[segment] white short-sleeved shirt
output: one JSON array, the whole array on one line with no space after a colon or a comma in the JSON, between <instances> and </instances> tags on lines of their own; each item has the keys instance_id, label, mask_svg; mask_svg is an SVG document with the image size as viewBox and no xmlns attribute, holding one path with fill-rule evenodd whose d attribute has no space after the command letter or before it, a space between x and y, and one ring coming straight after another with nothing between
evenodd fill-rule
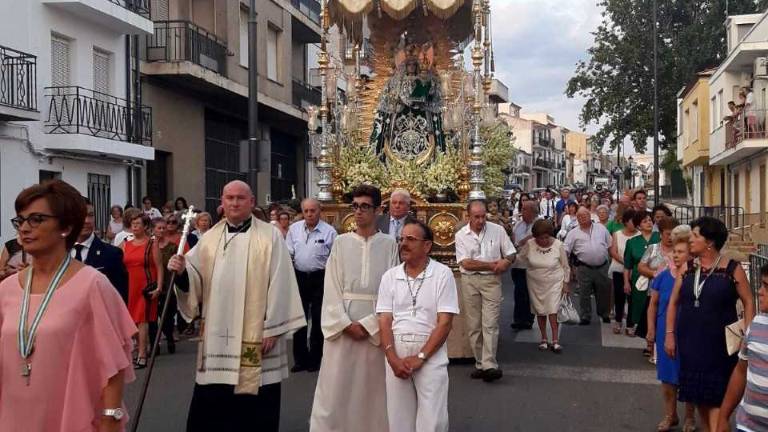
<instances>
[{"instance_id":1,"label":"white short-sleeved shirt","mask_svg":"<svg viewBox=\"0 0 768 432\"><path fill-rule=\"evenodd\" d=\"M493 262L516 253L516 249L503 227L493 223L486 223L480 234L474 233L470 228L470 224L466 225L458 231L455 238L456 254L456 259L459 264L466 259L476 260L486 262ZM490 271L482 272L467 271L461 266L460 271L465 274L494 274Z\"/></svg>"},{"instance_id":2,"label":"white short-sleeved shirt","mask_svg":"<svg viewBox=\"0 0 768 432\"><path fill-rule=\"evenodd\" d=\"M452 270L447 266L430 259L429 263L424 271L415 280L411 279L410 292L403 263L389 270L382 276L376 308L376 313L393 313L392 329L394 334L415 334L430 335L436 326L438 313L459 314L458 294ZM416 313L413 315L413 298L422 277L423 281L416 297Z\"/></svg>"}]
</instances>

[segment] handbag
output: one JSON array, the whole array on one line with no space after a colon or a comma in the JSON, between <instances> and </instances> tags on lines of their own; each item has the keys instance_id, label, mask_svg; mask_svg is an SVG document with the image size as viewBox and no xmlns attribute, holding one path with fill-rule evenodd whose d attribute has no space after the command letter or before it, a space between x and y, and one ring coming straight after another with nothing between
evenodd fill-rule
<instances>
[{"instance_id":1,"label":"handbag","mask_svg":"<svg viewBox=\"0 0 768 432\"><path fill-rule=\"evenodd\" d=\"M157 283L152 280L151 274L149 266L149 262L153 240L154 239L150 238L147 245L144 256L144 270L146 278L148 283L142 290L142 294L148 301L151 297L151 292L157 289Z\"/></svg>"},{"instance_id":2,"label":"handbag","mask_svg":"<svg viewBox=\"0 0 768 432\"><path fill-rule=\"evenodd\" d=\"M729 355L733 355L739 351L745 334L744 324L744 319L741 319L731 324L725 326L725 334L726 348Z\"/></svg>"},{"instance_id":3,"label":"handbag","mask_svg":"<svg viewBox=\"0 0 768 432\"><path fill-rule=\"evenodd\" d=\"M559 323L564 324L578 324L580 321L580 316L573 303L570 296L567 294L562 294L561 300L557 316Z\"/></svg>"},{"instance_id":4,"label":"handbag","mask_svg":"<svg viewBox=\"0 0 768 432\"><path fill-rule=\"evenodd\" d=\"M640 292L644 292L648 290L649 284L649 278L646 277L642 275L640 275L637 280L635 284L635 286L636 290Z\"/></svg>"}]
</instances>

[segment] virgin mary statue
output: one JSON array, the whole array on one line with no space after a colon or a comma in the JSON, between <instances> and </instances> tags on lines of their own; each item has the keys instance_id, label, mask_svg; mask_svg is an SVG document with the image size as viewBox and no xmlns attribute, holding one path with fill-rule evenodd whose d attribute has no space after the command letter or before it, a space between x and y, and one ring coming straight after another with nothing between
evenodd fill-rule
<instances>
[{"instance_id":1,"label":"virgin mary statue","mask_svg":"<svg viewBox=\"0 0 768 432\"><path fill-rule=\"evenodd\" d=\"M388 81L381 93L370 139L371 144L382 161L392 160L400 163L414 160L420 165L434 157L435 147L444 152L445 142L442 129L442 99L439 79L433 68L434 49L430 42L420 46L402 43L396 57L396 68L394 74Z\"/></svg>"}]
</instances>

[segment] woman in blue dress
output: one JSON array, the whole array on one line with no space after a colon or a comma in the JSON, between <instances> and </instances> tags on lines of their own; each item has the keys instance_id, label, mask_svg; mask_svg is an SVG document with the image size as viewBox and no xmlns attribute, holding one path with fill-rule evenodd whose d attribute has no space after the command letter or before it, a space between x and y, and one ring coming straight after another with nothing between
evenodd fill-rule
<instances>
[{"instance_id":1,"label":"woman in blue dress","mask_svg":"<svg viewBox=\"0 0 768 432\"><path fill-rule=\"evenodd\" d=\"M680 423L677 413L677 393L679 366L679 359L669 357L664 350L664 338L666 323L667 308L674 286L677 275L682 274L686 271L689 254L690 225L680 225L671 230L671 238L673 246L673 266L666 268L654 278L650 288L650 300L647 319L648 329L646 338L648 342L656 344L657 362L657 377L662 384L662 393L664 401L665 415L659 424L656 431L667 432ZM686 402L685 418L682 432L691 432L695 430L694 406ZM663 335L657 339L656 334Z\"/></svg>"},{"instance_id":2,"label":"woman in blue dress","mask_svg":"<svg viewBox=\"0 0 768 432\"><path fill-rule=\"evenodd\" d=\"M728 230L723 222L711 217L702 217L691 223L690 254L697 260L689 261L686 272L677 278L667 311L664 351L671 357L679 356L680 362L678 397L680 401L694 403L702 423L709 426L707 430L715 430L721 404L733 369L737 360L736 354L728 355L725 337L725 327L737 321L736 301L740 299L743 305L745 328L749 326L754 315L754 301L744 270L739 262L722 258L721 250L728 238Z\"/></svg>"}]
</instances>

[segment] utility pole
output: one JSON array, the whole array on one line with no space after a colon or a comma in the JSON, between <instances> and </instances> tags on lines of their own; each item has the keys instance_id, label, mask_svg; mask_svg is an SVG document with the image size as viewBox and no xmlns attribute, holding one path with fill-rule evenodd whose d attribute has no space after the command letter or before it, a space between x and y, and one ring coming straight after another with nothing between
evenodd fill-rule
<instances>
[{"instance_id":1,"label":"utility pole","mask_svg":"<svg viewBox=\"0 0 768 432\"><path fill-rule=\"evenodd\" d=\"M258 46L257 41L257 23L256 0L249 0L248 39L248 63L249 67L248 74L248 165L247 180L255 195L257 191L257 181L259 144L258 109L258 74L257 67L258 63L257 50Z\"/></svg>"},{"instance_id":2,"label":"utility pole","mask_svg":"<svg viewBox=\"0 0 768 432\"><path fill-rule=\"evenodd\" d=\"M657 33L657 0L653 0L653 77L653 95L654 125L653 148L654 172L653 170L654 188L654 205L659 204L660 200L659 169L659 141L658 137L659 133L658 128L659 119L658 100L658 49L657 42L658 38Z\"/></svg>"}]
</instances>

